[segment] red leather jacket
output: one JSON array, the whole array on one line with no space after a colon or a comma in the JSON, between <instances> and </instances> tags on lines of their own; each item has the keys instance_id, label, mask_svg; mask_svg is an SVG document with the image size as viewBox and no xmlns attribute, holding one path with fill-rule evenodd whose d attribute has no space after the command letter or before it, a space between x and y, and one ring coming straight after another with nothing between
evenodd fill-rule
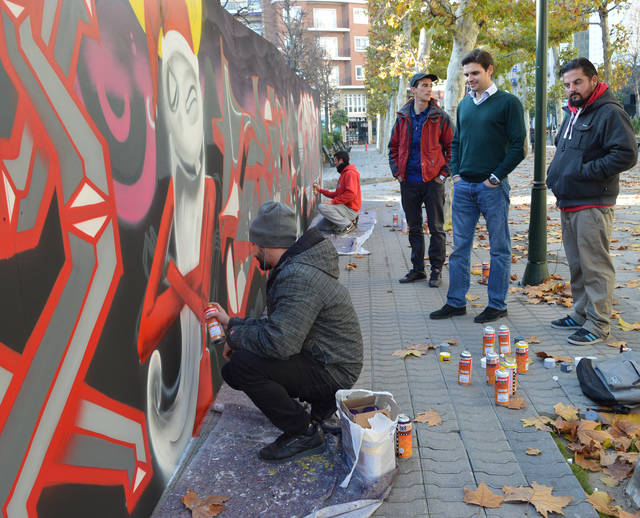
<instances>
[{"instance_id":1,"label":"red leather jacket","mask_svg":"<svg viewBox=\"0 0 640 518\"><path fill-rule=\"evenodd\" d=\"M430 181L440 174L447 176L449 172L448 164L451 157L451 144L454 132L450 118L446 113L442 111L435 100L431 98L429 113L421 131L421 163L422 177L424 182ZM410 99L399 111L393 128L388 146L389 150L389 162L391 171L394 177L398 178L403 182L406 178L406 169L411 148L412 122L410 111L414 109L414 100Z\"/></svg>"}]
</instances>

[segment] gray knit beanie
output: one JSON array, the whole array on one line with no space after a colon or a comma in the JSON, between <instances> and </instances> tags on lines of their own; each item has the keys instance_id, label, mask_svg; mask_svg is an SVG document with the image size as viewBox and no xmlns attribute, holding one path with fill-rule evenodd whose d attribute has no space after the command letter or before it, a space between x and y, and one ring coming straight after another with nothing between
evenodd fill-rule
<instances>
[{"instance_id":1,"label":"gray knit beanie","mask_svg":"<svg viewBox=\"0 0 640 518\"><path fill-rule=\"evenodd\" d=\"M258 214L251 224L249 231L249 238L252 243L267 248L288 248L297 240L297 229L295 213L288 207L279 202L269 201L261 205L259 209Z\"/></svg>"}]
</instances>

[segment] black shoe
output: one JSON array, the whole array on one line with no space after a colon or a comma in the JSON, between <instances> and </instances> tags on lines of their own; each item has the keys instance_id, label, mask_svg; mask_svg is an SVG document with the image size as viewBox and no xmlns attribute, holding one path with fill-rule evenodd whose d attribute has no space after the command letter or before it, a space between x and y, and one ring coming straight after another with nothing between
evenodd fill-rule
<instances>
[{"instance_id":1,"label":"black shoe","mask_svg":"<svg viewBox=\"0 0 640 518\"><path fill-rule=\"evenodd\" d=\"M433 269L431 272L429 282L429 286L432 287L438 287L440 286L442 281L441 276L441 270L437 269Z\"/></svg>"},{"instance_id":2,"label":"black shoe","mask_svg":"<svg viewBox=\"0 0 640 518\"><path fill-rule=\"evenodd\" d=\"M460 307L456 307L446 304L442 308L438 310L433 312L429 315L431 319L444 319L449 318L455 316L460 316L466 314L466 306Z\"/></svg>"},{"instance_id":3,"label":"black shoe","mask_svg":"<svg viewBox=\"0 0 640 518\"><path fill-rule=\"evenodd\" d=\"M561 319L555 320L551 322L551 327L559 329L579 329L582 327L576 322L568 315Z\"/></svg>"},{"instance_id":4,"label":"black shoe","mask_svg":"<svg viewBox=\"0 0 640 518\"><path fill-rule=\"evenodd\" d=\"M324 433L332 434L334 435L341 434L341 426L340 419L335 410L334 412L322 419L317 421Z\"/></svg>"},{"instance_id":5,"label":"black shoe","mask_svg":"<svg viewBox=\"0 0 640 518\"><path fill-rule=\"evenodd\" d=\"M407 283L414 282L414 281L426 279L426 275L424 271L420 271L410 270L404 277L399 280L400 283Z\"/></svg>"},{"instance_id":6,"label":"black shoe","mask_svg":"<svg viewBox=\"0 0 640 518\"><path fill-rule=\"evenodd\" d=\"M501 310L487 306L481 313L474 318L474 323L482 323L494 321L502 317L507 315L507 309Z\"/></svg>"},{"instance_id":7,"label":"black shoe","mask_svg":"<svg viewBox=\"0 0 640 518\"><path fill-rule=\"evenodd\" d=\"M325 441L323 433L316 423L309 427L307 431L301 434L293 435L284 433L280 436L272 443L262 448L258 454L261 459L270 462L277 463L317 453L325 449Z\"/></svg>"}]
</instances>

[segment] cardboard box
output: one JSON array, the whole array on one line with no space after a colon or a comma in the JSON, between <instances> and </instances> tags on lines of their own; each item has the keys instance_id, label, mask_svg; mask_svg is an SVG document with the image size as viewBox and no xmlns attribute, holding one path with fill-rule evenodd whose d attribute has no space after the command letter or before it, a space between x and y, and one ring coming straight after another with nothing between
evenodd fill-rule
<instances>
[{"instance_id":1,"label":"cardboard box","mask_svg":"<svg viewBox=\"0 0 640 518\"><path fill-rule=\"evenodd\" d=\"M364 428L371 428L369 421L375 414L382 413L391 419L390 408L378 408L376 404L376 398L375 394L370 396L342 400L340 403L345 414L355 423ZM373 407L376 409L365 412L364 410ZM354 415L353 411L357 412Z\"/></svg>"}]
</instances>

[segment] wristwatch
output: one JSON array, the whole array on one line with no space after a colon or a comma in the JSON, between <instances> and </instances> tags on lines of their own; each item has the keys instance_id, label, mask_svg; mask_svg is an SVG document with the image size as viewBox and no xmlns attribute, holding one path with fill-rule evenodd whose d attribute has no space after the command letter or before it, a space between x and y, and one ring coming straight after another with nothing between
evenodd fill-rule
<instances>
[{"instance_id":1,"label":"wristwatch","mask_svg":"<svg viewBox=\"0 0 640 518\"><path fill-rule=\"evenodd\" d=\"M496 186L500 184L501 183L500 179L493 174L492 173L488 179L490 184Z\"/></svg>"},{"instance_id":2,"label":"wristwatch","mask_svg":"<svg viewBox=\"0 0 640 518\"><path fill-rule=\"evenodd\" d=\"M445 176L441 174L440 173L439 178L443 183L446 179L446 176Z\"/></svg>"}]
</instances>

